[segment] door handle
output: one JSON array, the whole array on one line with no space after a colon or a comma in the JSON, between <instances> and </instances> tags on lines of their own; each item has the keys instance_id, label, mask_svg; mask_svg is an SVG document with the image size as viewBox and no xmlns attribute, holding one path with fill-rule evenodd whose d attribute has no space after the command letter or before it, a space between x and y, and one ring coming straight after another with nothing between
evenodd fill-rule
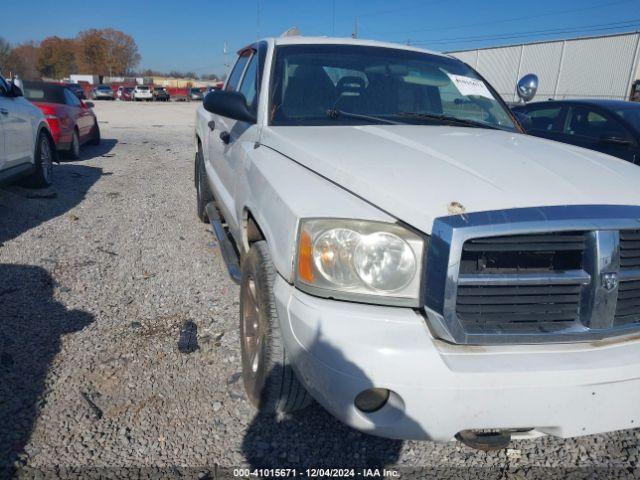
<instances>
[{"instance_id":1,"label":"door handle","mask_svg":"<svg viewBox=\"0 0 640 480\"><path fill-rule=\"evenodd\" d=\"M211 120L213 121L209 121L207 125L208 125L209 128L212 132L215 128L215 121Z\"/></svg>"},{"instance_id":2,"label":"door handle","mask_svg":"<svg viewBox=\"0 0 640 480\"><path fill-rule=\"evenodd\" d=\"M9 111L3 108L0 109L0 114L4 115L8 115Z\"/></svg>"},{"instance_id":3,"label":"door handle","mask_svg":"<svg viewBox=\"0 0 640 480\"><path fill-rule=\"evenodd\" d=\"M229 132L224 131L220 133L220 137L221 141L225 144L228 144L230 141L230 136Z\"/></svg>"}]
</instances>

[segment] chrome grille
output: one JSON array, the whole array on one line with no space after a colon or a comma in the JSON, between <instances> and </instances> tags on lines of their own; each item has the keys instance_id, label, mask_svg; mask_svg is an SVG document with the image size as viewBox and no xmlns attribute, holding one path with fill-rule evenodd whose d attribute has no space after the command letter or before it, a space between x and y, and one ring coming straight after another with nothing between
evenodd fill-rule
<instances>
[{"instance_id":1,"label":"chrome grille","mask_svg":"<svg viewBox=\"0 0 640 480\"><path fill-rule=\"evenodd\" d=\"M622 230L620 233L620 257L621 270L637 269L640 268L640 230Z\"/></svg>"},{"instance_id":2,"label":"chrome grille","mask_svg":"<svg viewBox=\"0 0 640 480\"><path fill-rule=\"evenodd\" d=\"M578 319L581 291L581 285L529 285L511 286L458 286L456 310L465 330L470 333L480 333L491 331L498 333L550 333L570 327Z\"/></svg>"},{"instance_id":3,"label":"chrome grille","mask_svg":"<svg viewBox=\"0 0 640 480\"><path fill-rule=\"evenodd\" d=\"M481 212L442 217L435 220L429 244L424 294L426 315L435 335L446 340L463 344L535 343L578 341L590 341L640 331L640 206L588 205L547 207Z\"/></svg>"},{"instance_id":4,"label":"chrome grille","mask_svg":"<svg viewBox=\"0 0 640 480\"><path fill-rule=\"evenodd\" d=\"M564 272L581 272L585 245L585 232L549 232L537 234L512 235L470 239L463 244L459 280L456 301L456 312L466 333L549 333L567 328L579 319L582 286L585 276L577 274L572 277Z\"/></svg>"},{"instance_id":5,"label":"chrome grille","mask_svg":"<svg viewBox=\"0 0 640 480\"><path fill-rule=\"evenodd\" d=\"M636 280L634 281L624 281L620 283L618 290L618 298L614 320L614 325L618 326L625 325L630 325L636 323L640 323L640 280Z\"/></svg>"}]
</instances>

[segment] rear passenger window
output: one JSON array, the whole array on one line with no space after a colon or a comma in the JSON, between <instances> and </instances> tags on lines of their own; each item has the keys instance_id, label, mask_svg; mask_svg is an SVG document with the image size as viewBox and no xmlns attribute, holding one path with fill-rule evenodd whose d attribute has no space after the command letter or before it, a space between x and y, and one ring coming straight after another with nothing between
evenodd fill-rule
<instances>
[{"instance_id":1,"label":"rear passenger window","mask_svg":"<svg viewBox=\"0 0 640 480\"><path fill-rule=\"evenodd\" d=\"M246 65L250 58L252 51L244 51L238 59L229 77L225 90L230 91L236 91Z\"/></svg>"},{"instance_id":2,"label":"rear passenger window","mask_svg":"<svg viewBox=\"0 0 640 480\"><path fill-rule=\"evenodd\" d=\"M599 139L603 136L608 136L623 139L627 138L628 136L623 126L616 121L606 117L602 114L587 107L579 106L574 107L570 107L565 122L564 133L569 135L585 137L595 139Z\"/></svg>"},{"instance_id":3,"label":"rear passenger window","mask_svg":"<svg viewBox=\"0 0 640 480\"><path fill-rule=\"evenodd\" d=\"M259 55L255 54L252 57L242 81L239 91L245 96L247 102L247 106L255 110L257 103L257 90L258 56Z\"/></svg>"},{"instance_id":4,"label":"rear passenger window","mask_svg":"<svg viewBox=\"0 0 640 480\"><path fill-rule=\"evenodd\" d=\"M562 106L549 106L551 107L540 108L527 111L525 113L531 118L532 122L531 130L550 132L555 131L560 131L560 125L557 124L562 110Z\"/></svg>"}]
</instances>

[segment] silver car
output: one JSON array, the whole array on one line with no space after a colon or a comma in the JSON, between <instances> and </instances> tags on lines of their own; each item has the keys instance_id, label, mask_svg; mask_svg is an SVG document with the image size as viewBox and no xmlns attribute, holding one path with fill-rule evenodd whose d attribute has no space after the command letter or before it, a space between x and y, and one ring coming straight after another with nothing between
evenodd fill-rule
<instances>
[{"instance_id":1,"label":"silver car","mask_svg":"<svg viewBox=\"0 0 640 480\"><path fill-rule=\"evenodd\" d=\"M99 85L92 89L92 98L95 100L102 100L100 99L109 100L114 100L115 97L113 89L107 85Z\"/></svg>"}]
</instances>

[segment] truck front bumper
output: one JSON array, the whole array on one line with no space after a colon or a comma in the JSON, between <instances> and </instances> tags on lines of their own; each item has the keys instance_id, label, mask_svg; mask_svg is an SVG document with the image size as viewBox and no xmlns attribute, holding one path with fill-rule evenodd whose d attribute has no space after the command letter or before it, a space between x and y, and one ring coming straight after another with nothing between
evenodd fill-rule
<instances>
[{"instance_id":1,"label":"truck front bumper","mask_svg":"<svg viewBox=\"0 0 640 480\"><path fill-rule=\"evenodd\" d=\"M368 433L390 438L447 441L463 430L499 429L504 430L532 430L523 436L547 434L563 438L640 427L640 336L590 343L500 346L456 346L437 340L431 335L424 317L412 309L366 305L316 298L296 289L278 276L275 287L276 303L284 342L298 377L313 397L327 410L349 426ZM371 388L386 388L392 392L386 405L374 413L365 413L355 408L354 401L358 393Z\"/></svg>"}]
</instances>

